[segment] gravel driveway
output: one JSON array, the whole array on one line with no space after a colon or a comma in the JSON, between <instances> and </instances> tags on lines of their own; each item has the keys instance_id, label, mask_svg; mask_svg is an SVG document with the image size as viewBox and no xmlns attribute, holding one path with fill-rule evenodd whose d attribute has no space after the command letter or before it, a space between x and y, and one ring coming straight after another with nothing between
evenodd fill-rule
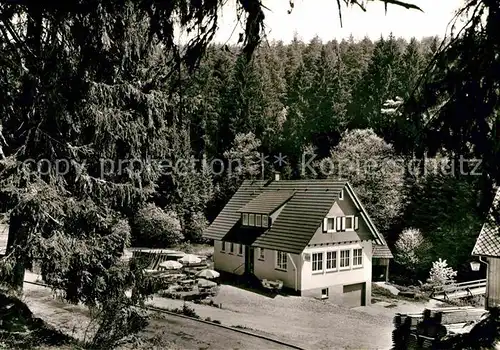
<instances>
[{"instance_id":1,"label":"gravel driveway","mask_svg":"<svg viewBox=\"0 0 500 350\"><path fill-rule=\"evenodd\" d=\"M261 349L280 350L291 349L289 348L266 340L235 332L212 325L170 315L161 315L161 318L152 318L146 330L138 334L140 340L140 346L134 344L120 347L121 350L138 349L200 350L198 349L211 350L227 349L250 350ZM55 300L50 289L25 283L23 301L27 304L34 314L65 333L81 340L90 338L92 333L86 334L90 319L86 308L76 305L69 305L61 301Z\"/></svg>"},{"instance_id":2,"label":"gravel driveway","mask_svg":"<svg viewBox=\"0 0 500 350\"><path fill-rule=\"evenodd\" d=\"M223 304L221 309L209 306L189 303L200 317L220 321L225 326L237 326L300 346L306 349L390 349L392 345L392 320L396 312L421 312L426 305L422 303L399 302L396 307L387 308L388 304L384 303L351 309L335 305L329 302L309 298L290 296L277 296L272 298L236 287L223 284L214 302ZM175 308L182 307L184 301L155 297L149 303L155 306L163 308ZM213 333L207 343L217 344L217 336L223 337L219 341L226 339L226 335ZM40 301L39 296L35 292L29 303L30 307ZM68 319L66 330L73 328L72 320ZM27 279L35 279L35 275L27 274ZM182 341L188 342L191 336L187 335ZM168 324L168 329L174 331L175 327ZM233 346L243 349L236 341ZM170 339L166 331L164 337ZM182 333L187 330L178 330ZM181 346L187 346L186 342ZM32 289L34 285L27 288Z\"/></svg>"},{"instance_id":3,"label":"gravel driveway","mask_svg":"<svg viewBox=\"0 0 500 350\"><path fill-rule=\"evenodd\" d=\"M335 305L330 302L307 298L288 296L278 296L271 298L232 286L222 285L219 293L215 299L215 303L222 303L222 309L201 305L190 304L201 317L219 320L225 325L234 326L242 326L264 334L269 334L275 337L308 349L390 349L392 345L392 320L396 312L413 312L422 311L425 305L416 303L404 303L392 308L386 308L383 304L351 309ZM151 303L157 306L169 308L182 306L183 301L155 297Z\"/></svg>"}]
</instances>

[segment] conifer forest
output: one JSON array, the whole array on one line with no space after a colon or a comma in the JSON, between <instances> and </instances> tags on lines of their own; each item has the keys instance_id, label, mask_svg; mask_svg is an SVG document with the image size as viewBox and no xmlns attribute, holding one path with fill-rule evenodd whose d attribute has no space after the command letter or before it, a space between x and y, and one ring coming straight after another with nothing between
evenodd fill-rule
<instances>
[{"instance_id":1,"label":"conifer forest","mask_svg":"<svg viewBox=\"0 0 500 350\"><path fill-rule=\"evenodd\" d=\"M118 340L144 327L145 319L137 309L158 287L139 264L122 262L123 251L131 247L165 248L213 244L202 237L203 230L214 220L245 179L272 180L278 172L282 179L343 179L349 181L395 255L391 279L404 286L426 280L434 263L442 257L457 273L457 280L471 280L471 253L492 202L500 176L500 87L500 4L494 0L464 1L454 20L468 18L445 36L405 39L396 34L364 39L301 40L300 33L289 43L265 38L265 7L259 0L237 0L237 10L244 24L238 45L213 41L222 0L203 1L91 0L54 1L0 0L0 225L9 225L6 252L0 259L0 279L12 293L22 293L25 271L37 268L45 283L70 303L81 304L96 312L99 332L85 345L89 348L113 348ZM418 0L408 2L386 1L389 10L398 5L417 12ZM177 26L195 35L190 41L179 43L174 34ZM359 1L337 0L341 12ZM332 20L339 20L339 13L332 13ZM284 10L294 6L283 1Z\"/></svg>"}]
</instances>

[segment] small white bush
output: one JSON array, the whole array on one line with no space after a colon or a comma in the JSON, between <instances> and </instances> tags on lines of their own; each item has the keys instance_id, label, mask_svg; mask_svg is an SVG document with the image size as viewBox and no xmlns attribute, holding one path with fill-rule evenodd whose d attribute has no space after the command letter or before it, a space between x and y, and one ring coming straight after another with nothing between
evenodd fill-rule
<instances>
[{"instance_id":1,"label":"small white bush","mask_svg":"<svg viewBox=\"0 0 500 350\"><path fill-rule=\"evenodd\" d=\"M398 239L395 244L396 252L396 261L402 265L410 269L414 270L420 262L420 258L417 250L421 247L424 242L424 238L421 232L417 229L410 228L403 231L400 235Z\"/></svg>"},{"instance_id":2,"label":"small white bush","mask_svg":"<svg viewBox=\"0 0 500 350\"><path fill-rule=\"evenodd\" d=\"M439 260L434 262L432 267L430 271L429 279L426 281L431 285L440 285L449 284L455 282L455 278L458 273L452 269L454 268L448 266L447 261L439 258Z\"/></svg>"}]
</instances>

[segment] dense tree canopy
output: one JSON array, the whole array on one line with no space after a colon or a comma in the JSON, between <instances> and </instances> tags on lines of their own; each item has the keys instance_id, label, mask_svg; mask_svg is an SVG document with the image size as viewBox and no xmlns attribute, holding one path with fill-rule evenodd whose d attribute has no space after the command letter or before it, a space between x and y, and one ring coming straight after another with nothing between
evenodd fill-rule
<instances>
[{"instance_id":1,"label":"dense tree canopy","mask_svg":"<svg viewBox=\"0 0 500 350\"><path fill-rule=\"evenodd\" d=\"M394 152L392 146L379 137L370 129L361 130L357 129L345 133L337 146L332 150L331 157L328 162L320 161L318 167L319 172L333 177L347 180L353 187L360 199L379 229L386 234L388 230L403 211L405 199L404 179L405 171L402 160Z\"/></svg>"},{"instance_id":2,"label":"dense tree canopy","mask_svg":"<svg viewBox=\"0 0 500 350\"><path fill-rule=\"evenodd\" d=\"M434 257L446 259L454 269L465 263L491 197L490 186L499 180L500 132L498 109L500 6L496 1L466 1L460 15L470 14L470 22L440 47L437 37L407 42L392 35L386 38L321 42L317 37L307 44L296 39L287 45L277 42L262 46L266 8L259 0L238 0L236 10L244 19L241 47L211 45L224 1L45 1L13 0L0 2L0 211L7 211L10 226L8 251L1 264L2 279L20 287L25 267L38 263L47 282L63 292L67 299L111 312L125 299L124 291L133 287L135 302L151 291L138 266L125 266L118 260L131 238L130 223L142 208L151 208L168 228L165 210L178 218L178 226L187 240L198 240L207 218L211 220L244 177L269 177L272 170L281 170L286 178L303 178L304 153L314 152L317 160L348 157L387 159L394 165L380 177L381 168L371 169L366 178L348 175L392 245L404 226L419 228ZM452 164L462 157L483 159L481 176L458 176L455 172L417 179L398 165L409 166L412 157L434 156L438 151L448 155ZM194 35L192 40L180 46L174 37L176 25ZM244 160L240 173L219 172L234 158ZM363 5L354 0L337 0L340 12L346 5ZM415 9L415 6L394 0L386 2ZM260 163L251 163L258 155Z\"/></svg>"}]
</instances>

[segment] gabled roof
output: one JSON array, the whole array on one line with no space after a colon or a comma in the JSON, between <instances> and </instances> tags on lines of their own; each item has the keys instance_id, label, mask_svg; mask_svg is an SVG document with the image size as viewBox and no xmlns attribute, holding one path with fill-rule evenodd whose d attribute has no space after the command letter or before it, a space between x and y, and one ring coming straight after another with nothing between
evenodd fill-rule
<instances>
[{"instance_id":1,"label":"gabled roof","mask_svg":"<svg viewBox=\"0 0 500 350\"><path fill-rule=\"evenodd\" d=\"M285 180L269 182L259 181L245 181L211 225L205 231L203 235L205 238L235 242L246 241L252 246L298 254L307 246L330 209L338 198L341 190L345 188L366 222L376 244L381 245L386 245L385 241L372 222L349 184L344 181L327 180ZM274 194L280 193L280 200L276 199L274 203L281 201L282 210L274 222L271 228L265 229L259 234L254 230L249 231L239 227L239 219L244 208L254 207L254 203L262 203L262 199L271 198L267 193ZM291 193L287 201L285 193Z\"/></svg>"},{"instance_id":2,"label":"gabled roof","mask_svg":"<svg viewBox=\"0 0 500 350\"><path fill-rule=\"evenodd\" d=\"M270 229L257 238L253 246L255 246L267 249L278 250L296 254L301 253L308 244L332 206L342 190L345 186L345 182L323 180L289 181L283 180L271 184L270 186L277 187L277 186L294 189L295 193L282 210Z\"/></svg>"},{"instance_id":3,"label":"gabled roof","mask_svg":"<svg viewBox=\"0 0 500 350\"><path fill-rule=\"evenodd\" d=\"M495 218L494 211L499 209L500 197L500 187L496 193L494 200L487 219L483 225L472 252L472 255L486 256L493 257L500 257L500 235L499 224Z\"/></svg>"},{"instance_id":4,"label":"gabled roof","mask_svg":"<svg viewBox=\"0 0 500 350\"><path fill-rule=\"evenodd\" d=\"M260 194L255 198L251 200L244 206L237 211L239 212L255 213L260 214L270 214L280 207L288 200L294 195L294 191L286 190L281 190L277 189L279 190L267 191Z\"/></svg>"}]
</instances>

